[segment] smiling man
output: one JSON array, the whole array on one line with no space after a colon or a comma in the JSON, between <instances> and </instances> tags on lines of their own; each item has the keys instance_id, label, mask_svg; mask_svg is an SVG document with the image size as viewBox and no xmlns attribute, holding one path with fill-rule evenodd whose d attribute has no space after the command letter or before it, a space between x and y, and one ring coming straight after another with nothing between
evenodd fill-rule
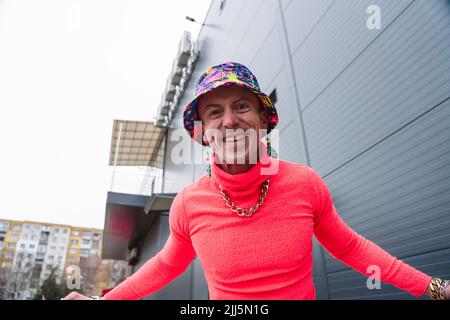
<instances>
[{"instance_id":1,"label":"smiling man","mask_svg":"<svg viewBox=\"0 0 450 320\"><path fill-rule=\"evenodd\" d=\"M262 92L254 75L244 65L230 62L209 68L199 79L195 96L184 108L184 127L195 141L214 149L210 170L177 194L170 209L169 220L170 234L164 248L148 261L134 274L105 295L104 299L138 299L155 292L183 273L197 255L204 270L211 299L316 299L313 277L312 240L313 235L331 255L366 276L371 276L374 267L379 271L377 280L389 283L417 297L427 294L433 299L450 299L449 282L427 275L391 255L350 228L338 214L326 183L315 170L306 165L294 163L270 157L272 151L261 143L261 139L275 128L278 122L277 111L267 95ZM83 299L80 295L73 293L68 299ZM278 170L266 170L273 167Z\"/></svg>"}]
</instances>

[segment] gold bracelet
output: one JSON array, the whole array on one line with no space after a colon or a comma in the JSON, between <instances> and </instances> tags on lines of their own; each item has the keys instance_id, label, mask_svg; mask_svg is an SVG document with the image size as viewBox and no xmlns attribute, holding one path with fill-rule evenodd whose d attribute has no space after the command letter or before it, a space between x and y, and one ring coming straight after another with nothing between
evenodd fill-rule
<instances>
[{"instance_id":1,"label":"gold bracelet","mask_svg":"<svg viewBox=\"0 0 450 320\"><path fill-rule=\"evenodd\" d=\"M446 288L450 282L447 280L443 280L439 278L433 278L430 282L428 289L429 295L432 300L445 300L445 290Z\"/></svg>"}]
</instances>

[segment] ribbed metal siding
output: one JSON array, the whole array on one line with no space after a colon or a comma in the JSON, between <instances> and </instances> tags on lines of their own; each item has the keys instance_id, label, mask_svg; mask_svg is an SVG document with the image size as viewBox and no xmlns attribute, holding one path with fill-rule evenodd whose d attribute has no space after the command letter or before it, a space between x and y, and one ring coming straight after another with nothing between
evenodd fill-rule
<instances>
[{"instance_id":1,"label":"ribbed metal siding","mask_svg":"<svg viewBox=\"0 0 450 320\"><path fill-rule=\"evenodd\" d=\"M448 212L450 188L449 180L450 166L450 106L448 101L450 90L450 14L448 1L418 1L384 1L334 2L320 18L320 22L292 53L297 77L298 90L312 166L324 176L330 188L336 207L349 226L393 255L431 275L450 277L450 216ZM365 277L325 253L325 261L330 299L353 298L383 298L390 299L414 297L387 284L382 283L382 290L367 290ZM370 4L379 4L382 14L382 28L379 32L365 28L365 8Z\"/></svg>"},{"instance_id":2,"label":"ribbed metal siding","mask_svg":"<svg viewBox=\"0 0 450 320\"><path fill-rule=\"evenodd\" d=\"M344 67L345 71L335 80L303 111L310 149L311 158L316 169L324 175L353 158L363 151L415 118L447 97L450 74L448 70L449 38L448 17L445 10L446 1L425 1L421 0L414 3L397 18L396 22L391 25L350 65Z\"/></svg>"},{"instance_id":3,"label":"ribbed metal siding","mask_svg":"<svg viewBox=\"0 0 450 320\"><path fill-rule=\"evenodd\" d=\"M191 183L192 183L193 173L192 165L188 163L178 164L173 158L173 154L175 155L177 150L180 150L179 147L182 142L182 139L190 139L187 133L185 132L182 119L182 113L178 111L175 115L172 123L167 133L167 137L164 167L163 192L166 193L176 193L180 191L182 187ZM188 84L188 91L193 84ZM179 135L183 133L183 138Z\"/></svg>"}]
</instances>

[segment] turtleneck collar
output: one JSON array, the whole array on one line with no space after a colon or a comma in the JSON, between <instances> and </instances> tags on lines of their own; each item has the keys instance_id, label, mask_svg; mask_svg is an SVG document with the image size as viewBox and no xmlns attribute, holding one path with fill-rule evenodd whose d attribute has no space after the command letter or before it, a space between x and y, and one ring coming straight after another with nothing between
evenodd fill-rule
<instances>
[{"instance_id":1,"label":"turtleneck collar","mask_svg":"<svg viewBox=\"0 0 450 320\"><path fill-rule=\"evenodd\" d=\"M215 155L213 153L211 168L211 179L214 184L222 186L229 196L233 198L233 199L246 198L250 196L258 195L262 184L265 180L273 175L273 170L270 170L274 160L269 156L264 145L261 146L261 155L258 162L251 167L248 171L234 175L227 172L220 168L216 161Z\"/></svg>"}]
</instances>

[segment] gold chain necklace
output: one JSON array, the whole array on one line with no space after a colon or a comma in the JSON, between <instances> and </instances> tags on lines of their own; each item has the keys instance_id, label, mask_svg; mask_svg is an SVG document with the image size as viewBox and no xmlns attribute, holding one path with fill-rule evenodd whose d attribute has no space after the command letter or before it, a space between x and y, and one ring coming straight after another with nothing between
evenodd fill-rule
<instances>
[{"instance_id":1,"label":"gold chain necklace","mask_svg":"<svg viewBox=\"0 0 450 320\"><path fill-rule=\"evenodd\" d=\"M269 188L269 184L270 178L269 178L265 181L264 181L261 187L260 195L257 204L248 209L245 209L238 206L233 202L220 184L219 185L220 190L221 188L221 193L225 201L227 206L230 207L231 211L236 213L237 215L242 216L248 217L252 216L263 203L267 196L267 195Z\"/></svg>"}]
</instances>

